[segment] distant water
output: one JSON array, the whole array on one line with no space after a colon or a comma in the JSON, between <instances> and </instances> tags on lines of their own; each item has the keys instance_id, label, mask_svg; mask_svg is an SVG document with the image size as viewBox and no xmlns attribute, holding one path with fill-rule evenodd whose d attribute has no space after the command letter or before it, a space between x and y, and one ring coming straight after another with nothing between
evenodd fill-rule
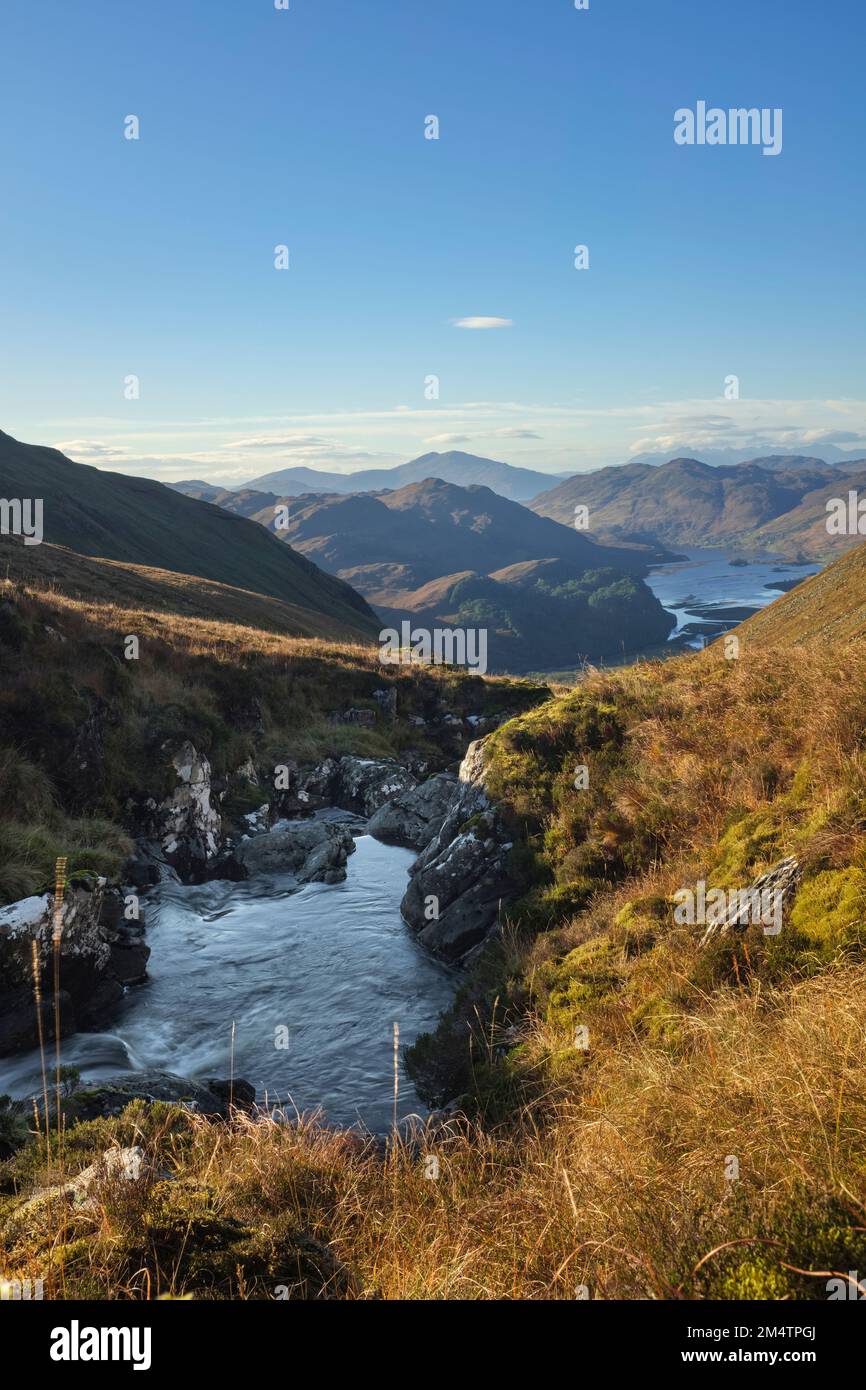
<instances>
[{"instance_id":1,"label":"distant water","mask_svg":"<svg viewBox=\"0 0 866 1390\"><path fill-rule=\"evenodd\" d=\"M679 552L687 557L686 562L653 567L645 581L665 608L675 614L678 626L671 634L671 640L682 639L691 627L706 625L709 620L707 614L695 614L694 606L763 608L780 596L782 591L766 588L766 584L806 577L819 571L820 564L796 565L777 558L765 557L742 566L730 564L731 560L738 558L736 551L681 548ZM737 618L721 621L708 640L736 625ZM689 644L697 647L703 644L696 633Z\"/></svg>"},{"instance_id":2,"label":"distant water","mask_svg":"<svg viewBox=\"0 0 866 1390\"><path fill-rule=\"evenodd\" d=\"M296 886L290 876L189 886L165 884L145 898L150 981L126 995L110 1033L74 1035L63 1043L63 1062L77 1067L88 1080L132 1070L158 1069L192 1077L229 1077L231 1061L231 1028L235 1021L234 1074L254 1084L259 1094L290 1101L302 1112L322 1107L325 1121L338 1124L361 1122L373 1132L385 1132L391 1124L393 1096L393 1022L399 1022L401 1048L433 1025L454 996L455 972L431 958L418 945L398 912L414 853L364 836L358 837L344 884ZM23 1097L40 1090L39 1054L25 1056L0 1059L0 1091ZM399 1116L425 1110L407 1077L401 1073ZM288 1028L289 1050L274 1046L281 1028Z\"/></svg>"}]
</instances>

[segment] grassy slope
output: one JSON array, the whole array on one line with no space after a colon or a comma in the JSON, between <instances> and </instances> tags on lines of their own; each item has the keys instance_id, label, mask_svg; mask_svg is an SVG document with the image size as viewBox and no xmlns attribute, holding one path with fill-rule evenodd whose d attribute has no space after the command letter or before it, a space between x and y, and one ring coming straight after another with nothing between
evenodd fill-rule
<instances>
[{"instance_id":1,"label":"grassy slope","mask_svg":"<svg viewBox=\"0 0 866 1390\"><path fill-rule=\"evenodd\" d=\"M818 574L808 579L784 597L757 613L738 629L741 639L751 644L787 646L802 642L831 642L861 638L866 630L866 547L861 542Z\"/></svg>"},{"instance_id":2,"label":"grassy slope","mask_svg":"<svg viewBox=\"0 0 866 1390\"><path fill-rule=\"evenodd\" d=\"M95 1215L75 1217L67 1235L66 1292L142 1292L147 1287L207 1295L273 1297L278 1282L297 1293L357 1297L573 1297L581 1284L599 1298L825 1298L828 1272L864 1268L866 1091L864 884L866 880L866 653L859 643L810 635L823 603L814 590L810 621L798 606L810 585L778 600L762 633L744 625L739 660L726 660L719 644L701 654L590 677L582 686L504 725L491 739L490 787L511 817L524 892L500 947L490 953L435 1037L414 1048L413 1067L428 1091L462 1089L473 1120L432 1128L421 1147L398 1148L384 1167L372 1146L314 1128L238 1123L215 1131L176 1112L142 1111L75 1131L67 1162L75 1172L113 1138L139 1141L182 1182L156 1181L133 1213L105 1185ZM757 926L701 951L698 930L674 923L671 894L699 879L736 888L789 852L801 861L804 881L780 937L766 937ZM41 1273L56 1233L45 1210L22 1212L15 1184L27 1190L37 1181L41 1158L33 1147L4 1170L10 1271ZM862 565L847 556L834 569L845 596L841 630L853 635L866 593ZM439 1181L424 1180L424 1153L440 1159ZM575 763L589 766L589 790L574 791ZM577 1027L589 1028L589 1049L574 1047Z\"/></svg>"},{"instance_id":3,"label":"grassy slope","mask_svg":"<svg viewBox=\"0 0 866 1390\"><path fill-rule=\"evenodd\" d=\"M83 555L65 547L46 542L36 547L25 547L16 538L0 537L0 573L6 578L101 604L115 604L119 609L204 619L301 637L318 637L339 641L358 641L359 635L354 621L312 610L301 605L194 575Z\"/></svg>"},{"instance_id":4,"label":"grassy slope","mask_svg":"<svg viewBox=\"0 0 866 1390\"><path fill-rule=\"evenodd\" d=\"M43 498L45 540L89 555L182 572L261 593L304 608L353 629L359 637L374 636L380 626L365 601L350 588L283 545L256 523L183 495L153 480L126 476L74 463L54 449L24 444L0 432L0 494L4 497Z\"/></svg>"}]
</instances>

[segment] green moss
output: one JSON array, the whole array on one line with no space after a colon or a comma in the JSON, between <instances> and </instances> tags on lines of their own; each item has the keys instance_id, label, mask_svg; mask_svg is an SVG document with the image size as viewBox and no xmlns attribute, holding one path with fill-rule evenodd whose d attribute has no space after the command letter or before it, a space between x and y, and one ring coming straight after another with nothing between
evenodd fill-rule
<instances>
[{"instance_id":1,"label":"green moss","mask_svg":"<svg viewBox=\"0 0 866 1390\"><path fill-rule=\"evenodd\" d=\"M662 895L652 894L629 900L614 917L611 932L613 939L620 943L624 955L629 958L641 955L652 949L671 922L672 912L671 904Z\"/></svg>"},{"instance_id":2,"label":"green moss","mask_svg":"<svg viewBox=\"0 0 866 1390\"><path fill-rule=\"evenodd\" d=\"M683 1017L683 1011L664 993L649 996L629 1013L629 1021L636 1031L645 1035L650 1042L670 1050L680 1049L686 1038Z\"/></svg>"},{"instance_id":3,"label":"green moss","mask_svg":"<svg viewBox=\"0 0 866 1390\"><path fill-rule=\"evenodd\" d=\"M758 1258L751 1258L740 1262L719 1281L718 1297L725 1300L742 1301L779 1301L792 1298L792 1281L787 1272Z\"/></svg>"},{"instance_id":4,"label":"green moss","mask_svg":"<svg viewBox=\"0 0 866 1390\"><path fill-rule=\"evenodd\" d=\"M744 886L753 880L757 873L784 854L780 847L780 809L772 806L741 816L729 825L719 842L714 864L707 882L712 886Z\"/></svg>"},{"instance_id":5,"label":"green moss","mask_svg":"<svg viewBox=\"0 0 866 1390\"><path fill-rule=\"evenodd\" d=\"M844 869L823 871L802 884L796 896L790 916L790 930L809 948L815 948L830 957L840 949L860 941L864 935L864 916L866 912L866 875L861 868L849 867Z\"/></svg>"},{"instance_id":6,"label":"green moss","mask_svg":"<svg viewBox=\"0 0 866 1390\"><path fill-rule=\"evenodd\" d=\"M509 915L520 924L521 928L535 934L545 932L585 910L598 885L587 877L569 883L552 886L535 886L515 904Z\"/></svg>"},{"instance_id":7,"label":"green moss","mask_svg":"<svg viewBox=\"0 0 866 1390\"><path fill-rule=\"evenodd\" d=\"M826 1300L829 1294L827 1277L797 1273L802 1271L863 1271L866 1261L866 1235L840 1201L830 1196L819 1196L812 1185L802 1184L794 1194L775 1207L770 1197L755 1202L740 1183L732 1197L728 1236L730 1240L737 1233L755 1243L723 1252L702 1268L692 1295L709 1299L752 1300ZM711 1249L715 1233L708 1231L705 1238Z\"/></svg>"},{"instance_id":8,"label":"green moss","mask_svg":"<svg viewBox=\"0 0 866 1390\"><path fill-rule=\"evenodd\" d=\"M615 995L623 982L617 951L607 936L600 936L584 943L573 950L560 962L543 967L540 972L540 982L548 989L548 1003L547 1014L549 1021L559 1026L570 1027L584 1021L587 1007Z\"/></svg>"}]
</instances>

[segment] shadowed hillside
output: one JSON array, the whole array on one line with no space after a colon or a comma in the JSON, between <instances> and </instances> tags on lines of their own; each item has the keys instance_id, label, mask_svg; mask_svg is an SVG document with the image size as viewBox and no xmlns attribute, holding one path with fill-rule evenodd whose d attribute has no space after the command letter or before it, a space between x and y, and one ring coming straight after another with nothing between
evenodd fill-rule
<instances>
[{"instance_id":1,"label":"shadowed hillside","mask_svg":"<svg viewBox=\"0 0 866 1390\"><path fill-rule=\"evenodd\" d=\"M155 481L115 473L72 462L57 450L24 444L0 432L0 496L43 499L45 540L84 554L194 575L274 597L320 617L354 631L360 637L374 637L379 626L365 601L350 588L278 543L258 525L211 505L187 497Z\"/></svg>"}]
</instances>

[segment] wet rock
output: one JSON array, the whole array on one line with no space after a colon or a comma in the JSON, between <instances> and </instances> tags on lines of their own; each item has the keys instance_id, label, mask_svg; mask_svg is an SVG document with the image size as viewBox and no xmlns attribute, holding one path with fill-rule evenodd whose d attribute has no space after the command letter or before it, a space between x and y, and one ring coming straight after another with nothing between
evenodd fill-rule
<instances>
[{"instance_id":1,"label":"wet rock","mask_svg":"<svg viewBox=\"0 0 866 1390\"><path fill-rule=\"evenodd\" d=\"M444 772L432 777L415 787L399 793L377 810L368 823L368 832L380 840L421 850L438 834L459 788L458 778L452 773Z\"/></svg>"},{"instance_id":2,"label":"wet rock","mask_svg":"<svg viewBox=\"0 0 866 1390\"><path fill-rule=\"evenodd\" d=\"M104 879L76 884L68 889L61 913L59 1014L61 1037L103 1021L122 997L126 987L145 979L149 948L141 941L141 923L127 923L123 917L123 900L118 890L107 889ZM42 1000L41 1015L44 1039L55 1037L53 967L54 897L50 894L25 899L0 910L0 1056L28 1049L38 1043L37 1015L33 984L32 952L36 944Z\"/></svg>"},{"instance_id":3,"label":"wet rock","mask_svg":"<svg viewBox=\"0 0 866 1390\"><path fill-rule=\"evenodd\" d=\"M28 1050L38 1043L37 1011L32 988L21 986L17 988L0 989L0 1057ZM65 1035L74 1030L74 1021L71 998L67 992L61 990L60 1001L61 1035ZM43 998L40 1011L44 1038L53 1037L54 1002L53 995L49 998Z\"/></svg>"},{"instance_id":4,"label":"wet rock","mask_svg":"<svg viewBox=\"0 0 866 1390\"><path fill-rule=\"evenodd\" d=\"M136 847L136 851L127 861L123 870L123 881L134 890L142 891L160 882L160 863L156 847L143 841Z\"/></svg>"},{"instance_id":5,"label":"wet rock","mask_svg":"<svg viewBox=\"0 0 866 1390\"><path fill-rule=\"evenodd\" d=\"M245 880L248 876L248 872L241 859L238 847L228 843L221 848L215 858L207 862L205 877L207 881L224 880L236 882Z\"/></svg>"},{"instance_id":6,"label":"wet rock","mask_svg":"<svg viewBox=\"0 0 866 1390\"><path fill-rule=\"evenodd\" d=\"M229 1081L199 1081L162 1071L142 1071L125 1073L91 1082L81 1082L61 1100L62 1110L68 1121L82 1121L119 1115L134 1100L183 1104L190 1109L207 1116L227 1117L229 1110ZM254 1101L255 1089L243 1079L237 1077L233 1083L234 1104L246 1107ZM34 1099L41 1110L45 1107L40 1095L20 1104L31 1113ZM49 1119L56 1119L56 1104L54 1096L49 1091Z\"/></svg>"},{"instance_id":7,"label":"wet rock","mask_svg":"<svg viewBox=\"0 0 866 1390\"><path fill-rule=\"evenodd\" d=\"M246 833L250 835L254 835L266 832L269 828L270 805L265 803L255 811L245 814L242 818Z\"/></svg>"},{"instance_id":8,"label":"wet rock","mask_svg":"<svg viewBox=\"0 0 866 1390\"><path fill-rule=\"evenodd\" d=\"M150 948L142 942L118 941L110 946L110 966L112 974L125 987L141 983L146 979Z\"/></svg>"},{"instance_id":9,"label":"wet rock","mask_svg":"<svg viewBox=\"0 0 866 1390\"><path fill-rule=\"evenodd\" d=\"M339 781L340 769L338 760L331 758L327 758L310 773L305 778L300 789L308 798L315 798L325 802L332 801Z\"/></svg>"},{"instance_id":10,"label":"wet rock","mask_svg":"<svg viewBox=\"0 0 866 1390\"><path fill-rule=\"evenodd\" d=\"M250 1083L240 1078L234 1080L206 1078L201 1080L201 1084L219 1100L238 1109L250 1111L254 1108L256 1100L256 1089Z\"/></svg>"},{"instance_id":11,"label":"wet rock","mask_svg":"<svg viewBox=\"0 0 866 1390\"><path fill-rule=\"evenodd\" d=\"M43 1023L47 1036L54 1036L52 941L54 926L54 895L46 894L25 899L0 909L0 1052L11 1052L34 1046L38 1040L36 1010L33 987L33 943L36 947L43 1001ZM61 990L60 1030L62 1035L76 1030L76 1014L86 1012L90 1001L110 976L110 948L105 928L99 922L104 882L100 880L91 889L77 885L69 890L61 912L60 973Z\"/></svg>"},{"instance_id":12,"label":"wet rock","mask_svg":"<svg viewBox=\"0 0 866 1390\"><path fill-rule=\"evenodd\" d=\"M422 852L412 869L409 886L401 904L402 916L427 948L450 961L460 961L484 941L497 924L501 905L512 897L515 889L508 867L511 844L485 791L484 740L477 740L470 746L459 770L458 786L439 831Z\"/></svg>"},{"instance_id":13,"label":"wet rock","mask_svg":"<svg viewBox=\"0 0 866 1390\"><path fill-rule=\"evenodd\" d=\"M243 842L239 847L238 854L244 869L251 874L293 873L302 882L339 882L345 879L347 857L355 848L352 834L343 826L321 821L304 821L296 823L282 823L268 833Z\"/></svg>"},{"instance_id":14,"label":"wet rock","mask_svg":"<svg viewBox=\"0 0 866 1390\"><path fill-rule=\"evenodd\" d=\"M109 965L107 971L124 989L145 981L150 949L143 941L144 931L143 911L139 903L137 917L127 918L127 899L119 889L109 887L104 890L99 913L99 921L109 944ZM99 1002L90 999L88 1009L99 1008Z\"/></svg>"}]
</instances>

